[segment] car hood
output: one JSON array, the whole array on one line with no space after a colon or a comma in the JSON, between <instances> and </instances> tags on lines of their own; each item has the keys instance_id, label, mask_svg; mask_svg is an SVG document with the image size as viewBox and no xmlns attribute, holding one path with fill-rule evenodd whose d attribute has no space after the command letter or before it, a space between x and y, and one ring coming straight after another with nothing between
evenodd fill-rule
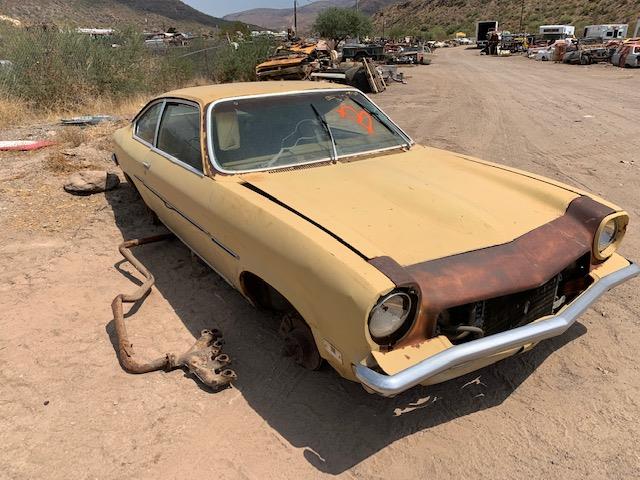
<instances>
[{"instance_id":1,"label":"car hood","mask_svg":"<svg viewBox=\"0 0 640 480\"><path fill-rule=\"evenodd\" d=\"M244 174L241 179L258 191L315 223L369 259L389 255L402 265L409 265L509 242L526 233L563 215L569 203L580 195L538 178L442 150L415 145L410 151L324 166L266 173Z\"/></svg>"}]
</instances>

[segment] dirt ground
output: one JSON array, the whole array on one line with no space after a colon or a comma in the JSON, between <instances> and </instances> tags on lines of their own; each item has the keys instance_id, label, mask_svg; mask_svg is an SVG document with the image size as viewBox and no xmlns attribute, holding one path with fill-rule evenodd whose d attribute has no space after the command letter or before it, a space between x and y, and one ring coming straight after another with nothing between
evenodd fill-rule
<instances>
[{"instance_id":1,"label":"dirt ground","mask_svg":"<svg viewBox=\"0 0 640 480\"><path fill-rule=\"evenodd\" d=\"M129 265L122 263L116 247L124 239L155 233L144 209L126 184L105 195L72 198L60 189L67 172L90 164L109 167L108 125L70 134L51 124L0 132L0 140L27 136L64 139L66 145L32 153L0 154L0 446L0 479L219 478L223 479L320 478L335 476L346 478L639 478L640 466L640 367L637 360L640 337L640 279L612 291L563 336L540 344L531 352L442 385L415 389L391 400L373 396L329 370L307 373L282 356L274 319L255 310L217 276L192 259L187 249L176 241L145 247L136 253L157 277L157 288L128 323L136 350L149 357L167 350L185 350L204 327L222 328L239 380L234 387L212 395L180 371L134 376L122 371L115 356L110 301L117 292L132 290ZM622 251L627 257L640 259L640 182L639 139L640 72L603 65L584 67L540 63L520 58L484 58L474 50L440 49L431 66L407 68L408 85L397 85L375 98L417 141L530 170L593 191L625 207L631 213L631 227Z\"/></svg>"}]
</instances>

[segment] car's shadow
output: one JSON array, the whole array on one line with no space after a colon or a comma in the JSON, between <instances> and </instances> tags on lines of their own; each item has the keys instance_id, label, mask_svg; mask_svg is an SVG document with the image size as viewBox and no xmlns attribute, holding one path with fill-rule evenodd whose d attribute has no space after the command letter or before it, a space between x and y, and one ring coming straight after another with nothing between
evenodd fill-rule
<instances>
[{"instance_id":1,"label":"car's shadow","mask_svg":"<svg viewBox=\"0 0 640 480\"><path fill-rule=\"evenodd\" d=\"M254 410L292 446L304 449L305 458L320 471L332 474L341 473L401 438L485 409L499 406L556 350L584 334L587 329L581 324L575 324L565 335L543 342L531 351L465 376L439 385L417 388L391 399L368 394L357 384L344 380L328 367L316 373L296 367L291 360L282 356L280 339L277 334L277 319L250 306L241 295L226 284L220 277L192 259L189 250L177 240L136 248L135 254L155 277L157 290L170 304L189 331L197 338L203 328L218 327L224 332L226 341L225 351L230 354L239 377L235 386ZM153 227L145 213L145 207L127 183L106 195L125 239L148 236L163 231L163 227ZM113 322L106 328L114 343Z\"/></svg>"}]
</instances>

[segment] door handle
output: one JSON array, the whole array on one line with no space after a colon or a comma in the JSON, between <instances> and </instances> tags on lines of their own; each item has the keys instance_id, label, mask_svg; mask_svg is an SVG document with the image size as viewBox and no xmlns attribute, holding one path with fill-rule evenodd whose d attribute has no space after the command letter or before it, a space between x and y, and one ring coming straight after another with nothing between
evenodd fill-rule
<instances>
[{"instance_id":1,"label":"door handle","mask_svg":"<svg viewBox=\"0 0 640 480\"><path fill-rule=\"evenodd\" d=\"M151 166L151 163L147 161L142 162L143 165L146 170L149 170Z\"/></svg>"}]
</instances>

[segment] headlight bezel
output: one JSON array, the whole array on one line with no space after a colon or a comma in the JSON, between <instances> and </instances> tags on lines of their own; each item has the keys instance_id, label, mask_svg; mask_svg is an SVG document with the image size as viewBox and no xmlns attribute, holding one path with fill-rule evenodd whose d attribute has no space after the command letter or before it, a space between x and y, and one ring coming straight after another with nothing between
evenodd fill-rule
<instances>
[{"instance_id":1,"label":"headlight bezel","mask_svg":"<svg viewBox=\"0 0 640 480\"><path fill-rule=\"evenodd\" d=\"M412 289L396 289L380 297L369 313L367 321L367 332L372 341L378 345L383 346L392 345L401 339L409 332L415 321L418 305L418 296ZM408 309L402 311L405 312L398 327L390 333L382 336L375 336L371 329L371 323L375 312L379 309L383 307L385 303L398 297L405 298L409 303Z\"/></svg>"},{"instance_id":2,"label":"headlight bezel","mask_svg":"<svg viewBox=\"0 0 640 480\"><path fill-rule=\"evenodd\" d=\"M611 257L617 250L625 235L629 219L628 214L621 212L616 212L605 217L601 222L594 236L592 250L594 258L600 261L604 261ZM615 230L610 241L607 242L605 247L601 249L601 238L605 233L609 224L613 224Z\"/></svg>"}]
</instances>

